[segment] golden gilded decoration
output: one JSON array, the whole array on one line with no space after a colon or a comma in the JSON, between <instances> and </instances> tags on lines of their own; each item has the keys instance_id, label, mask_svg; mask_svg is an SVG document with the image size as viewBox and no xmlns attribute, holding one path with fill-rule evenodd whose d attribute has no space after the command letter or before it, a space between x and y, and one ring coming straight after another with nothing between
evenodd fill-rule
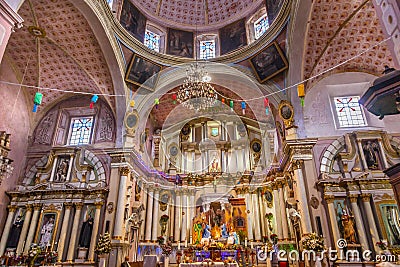
<instances>
[{"instance_id":1,"label":"golden gilded decoration","mask_svg":"<svg viewBox=\"0 0 400 267\"><path fill-rule=\"evenodd\" d=\"M294 127L294 110L293 106L289 101L283 100L282 100L279 105L278 110L280 118L283 120L286 129L290 129L290 128Z\"/></svg>"},{"instance_id":2,"label":"golden gilded decoration","mask_svg":"<svg viewBox=\"0 0 400 267\"><path fill-rule=\"evenodd\" d=\"M9 205L8 208L9 212L15 212L17 208L17 206L11 205Z\"/></svg>"},{"instance_id":3,"label":"golden gilded decoration","mask_svg":"<svg viewBox=\"0 0 400 267\"><path fill-rule=\"evenodd\" d=\"M324 195L324 198L327 203L330 204L334 202L335 196L333 195Z\"/></svg>"},{"instance_id":4,"label":"golden gilded decoration","mask_svg":"<svg viewBox=\"0 0 400 267\"><path fill-rule=\"evenodd\" d=\"M83 203L74 203L75 206L77 210L80 209L82 209L84 205Z\"/></svg>"},{"instance_id":5,"label":"golden gilded decoration","mask_svg":"<svg viewBox=\"0 0 400 267\"><path fill-rule=\"evenodd\" d=\"M121 176L128 176L130 172L130 169L128 167L124 166L125 167L120 167L119 170Z\"/></svg>"},{"instance_id":6,"label":"golden gilded decoration","mask_svg":"<svg viewBox=\"0 0 400 267\"><path fill-rule=\"evenodd\" d=\"M34 210L41 210L42 206L43 205L39 203L35 203L34 205L33 203Z\"/></svg>"},{"instance_id":7,"label":"golden gilded decoration","mask_svg":"<svg viewBox=\"0 0 400 267\"><path fill-rule=\"evenodd\" d=\"M351 194L350 193L349 198L352 203L357 203L358 197L360 195L356 194Z\"/></svg>"},{"instance_id":8,"label":"golden gilded decoration","mask_svg":"<svg viewBox=\"0 0 400 267\"><path fill-rule=\"evenodd\" d=\"M364 194L361 194L362 201L367 202L369 202L371 197L371 194L367 193L362 193Z\"/></svg>"}]
</instances>

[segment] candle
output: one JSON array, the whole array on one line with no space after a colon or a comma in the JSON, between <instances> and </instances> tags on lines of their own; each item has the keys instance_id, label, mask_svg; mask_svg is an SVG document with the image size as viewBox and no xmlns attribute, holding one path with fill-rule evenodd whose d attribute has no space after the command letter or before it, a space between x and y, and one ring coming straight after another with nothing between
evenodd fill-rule
<instances>
[{"instance_id":1,"label":"candle","mask_svg":"<svg viewBox=\"0 0 400 267\"><path fill-rule=\"evenodd\" d=\"M185 248L187 248L188 244L187 240L185 238Z\"/></svg>"},{"instance_id":2,"label":"candle","mask_svg":"<svg viewBox=\"0 0 400 267\"><path fill-rule=\"evenodd\" d=\"M252 241L250 244L251 245L251 249L253 249L254 248L253 243Z\"/></svg>"},{"instance_id":3,"label":"candle","mask_svg":"<svg viewBox=\"0 0 400 267\"><path fill-rule=\"evenodd\" d=\"M178 250L180 250L180 242L178 240Z\"/></svg>"},{"instance_id":4,"label":"candle","mask_svg":"<svg viewBox=\"0 0 400 267\"><path fill-rule=\"evenodd\" d=\"M247 247L247 238L245 238L245 247Z\"/></svg>"}]
</instances>

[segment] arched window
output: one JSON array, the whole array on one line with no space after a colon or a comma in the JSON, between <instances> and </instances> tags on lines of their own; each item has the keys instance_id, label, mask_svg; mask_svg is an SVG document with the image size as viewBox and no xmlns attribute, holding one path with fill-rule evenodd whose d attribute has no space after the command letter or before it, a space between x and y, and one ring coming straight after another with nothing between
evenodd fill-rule
<instances>
[{"instance_id":1,"label":"arched window","mask_svg":"<svg viewBox=\"0 0 400 267\"><path fill-rule=\"evenodd\" d=\"M259 39L267 30L269 27L268 17L266 13L265 15L260 18L255 22L254 21L254 25L255 39Z\"/></svg>"},{"instance_id":2,"label":"arched window","mask_svg":"<svg viewBox=\"0 0 400 267\"><path fill-rule=\"evenodd\" d=\"M152 50L157 51L155 52L160 52L160 35L157 34L148 30L146 30L145 33L144 44L149 48Z\"/></svg>"},{"instance_id":3,"label":"arched window","mask_svg":"<svg viewBox=\"0 0 400 267\"><path fill-rule=\"evenodd\" d=\"M202 59L207 60L213 58L214 58L219 55L219 50L217 44L217 35L215 34L209 34L205 35L201 35L197 37L198 42L197 43L197 51L199 59Z\"/></svg>"},{"instance_id":4,"label":"arched window","mask_svg":"<svg viewBox=\"0 0 400 267\"><path fill-rule=\"evenodd\" d=\"M249 42L253 42L258 39L267 31L269 27L268 17L265 6L263 7L252 16L247 22L246 26L247 30L247 34L249 37Z\"/></svg>"},{"instance_id":5,"label":"arched window","mask_svg":"<svg viewBox=\"0 0 400 267\"><path fill-rule=\"evenodd\" d=\"M150 49L160 53L164 53L165 51L165 39L166 33L165 35L166 30L164 30L150 23L148 23L146 27L144 42L144 45L148 47Z\"/></svg>"}]
</instances>

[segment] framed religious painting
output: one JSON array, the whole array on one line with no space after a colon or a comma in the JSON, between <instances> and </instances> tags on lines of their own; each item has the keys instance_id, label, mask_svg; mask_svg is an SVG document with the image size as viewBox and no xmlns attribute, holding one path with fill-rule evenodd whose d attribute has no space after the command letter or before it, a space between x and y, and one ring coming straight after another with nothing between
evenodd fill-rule
<instances>
[{"instance_id":1,"label":"framed religious painting","mask_svg":"<svg viewBox=\"0 0 400 267\"><path fill-rule=\"evenodd\" d=\"M43 213L39 223L39 227L37 230L37 238L36 238L38 246L41 247L47 251L53 251L54 247L54 242L55 236L57 229L58 217L58 213L56 212L47 212Z\"/></svg>"},{"instance_id":2,"label":"framed religious painting","mask_svg":"<svg viewBox=\"0 0 400 267\"><path fill-rule=\"evenodd\" d=\"M247 40L245 23L244 19L237 21L228 25L224 27L219 30L220 45L221 55L228 53L241 47L243 47L247 45Z\"/></svg>"},{"instance_id":3,"label":"framed religious painting","mask_svg":"<svg viewBox=\"0 0 400 267\"><path fill-rule=\"evenodd\" d=\"M135 54L132 59L127 70L125 80L130 83L138 85L142 88L152 91L154 91L158 80L159 74L162 68L162 65L158 64L143 57L137 54Z\"/></svg>"},{"instance_id":4,"label":"framed religious painting","mask_svg":"<svg viewBox=\"0 0 400 267\"><path fill-rule=\"evenodd\" d=\"M145 33L146 27L146 17L132 4L131 0L124 0L121 13L120 20L121 25L132 35L141 42L145 41L144 40Z\"/></svg>"},{"instance_id":5,"label":"framed religious painting","mask_svg":"<svg viewBox=\"0 0 400 267\"><path fill-rule=\"evenodd\" d=\"M194 36L193 32L184 31L170 28L168 28L167 54L184 57L191 58L193 58Z\"/></svg>"},{"instance_id":6,"label":"framed religious painting","mask_svg":"<svg viewBox=\"0 0 400 267\"><path fill-rule=\"evenodd\" d=\"M262 83L270 79L280 73L288 69L288 63L286 58L282 51L277 42L273 42L256 54L249 59L251 65L253 70L254 71L259 82Z\"/></svg>"}]
</instances>

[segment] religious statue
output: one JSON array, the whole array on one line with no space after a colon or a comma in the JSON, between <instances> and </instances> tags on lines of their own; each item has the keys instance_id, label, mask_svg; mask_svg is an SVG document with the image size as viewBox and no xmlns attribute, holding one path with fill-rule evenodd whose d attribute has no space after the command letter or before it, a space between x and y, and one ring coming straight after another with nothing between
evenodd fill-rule
<instances>
[{"instance_id":1,"label":"religious statue","mask_svg":"<svg viewBox=\"0 0 400 267\"><path fill-rule=\"evenodd\" d=\"M355 228L353 218L355 216L350 216L344 208L341 218L341 221L343 229L343 237L348 243L353 244L357 243L356 236Z\"/></svg>"},{"instance_id":2,"label":"religious statue","mask_svg":"<svg viewBox=\"0 0 400 267\"><path fill-rule=\"evenodd\" d=\"M89 248L90 246L92 231L93 227L93 223L94 221L92 217L90 215L89 218L83 223L82 228L80 233L79 242L79 247Z\"/></svg>"},{"instance_id":3,"label":"religious statue","mask_svg":"<svg viewBox=\"0 0 400 267\"><path fill-rule=\"evenodd\" d=\"M227 229L226 223L225 225L224 223L221 227L221 234L222 238L228 238L229 236Z\"/></svg>"},{"instance_id":4,"label":"religious statue","mask_svg":"<svg viewBox=\"0 0 400 267\"><path fill-rule=\"evenodd\" d=\"M211 237L211 235L210 226L208 224L204 224L203 231L202 239L203 238L207 238L207 239Z\"/></svg>"},{"instance_id":5,"label":"religious statue","mask_svg":"<svg viewBox=\"0 0 400 267\"><path fill-rule=\"evenodd\" d=\"M18 216L16 220L12 226L10 232L6 245L7 248L16 248L18 244L19 239L24 221L23 221L21 216Z\"/></svg>"},{"instance_id":6,"label":"religious statue","mask_svg":"<svg viewBox=\"0 0 400 267\"><path fill-rule=\"evenodd\" d=\"M368 140L364 146L363 145L363 150L364 154L368 169L372 170L376 170L379 168L377 156L376 154L378 150L378 146L376 143L369 140Z\"/></svg>"},{"instance_id":7,"label":"religious statue","mask_svg":"<svg viewBox=\"0 0 400 267\"><path fill-rule=\"evenodd\" d=\"M216 158L214 157L212 162L211 165L210 172L218 172L220 171L219 164Z\"/></svg>"},{"instance_id":8,"label":"religious statue","mask_svg":"<svg viewBox=\"0 0 400 267\"><path fill-rule=\"evenodd\" d=\"M44 225L43 225L40 233L41 233L40 241L39 242L39 246L43 248L50 246L55 221L53 216L51 216Z\"/></svg>"},{"instance_id":9,"label":"religious statue","mask_svg":"<svg viewBox=\"0 0 400 267\"><path fill-rule=\"evenodd\" d=\"M201 242L202 237L203 233L203 229L201 221L198 221L194 223L193 228L193 244L200 244Z\"/></svg>"},{"instance_id":10,"label":"religious statue","mask_svg":"<svg viewBox=\"0 0 400 267\"><path fill-rule=\"evenodd\" d=\"M60 163L58 165L56 172L56 176L55 181L59 182L63 182L65 181L67 177L69 161L66 159L61 159Z\"/></svg>"}]
</instances>

